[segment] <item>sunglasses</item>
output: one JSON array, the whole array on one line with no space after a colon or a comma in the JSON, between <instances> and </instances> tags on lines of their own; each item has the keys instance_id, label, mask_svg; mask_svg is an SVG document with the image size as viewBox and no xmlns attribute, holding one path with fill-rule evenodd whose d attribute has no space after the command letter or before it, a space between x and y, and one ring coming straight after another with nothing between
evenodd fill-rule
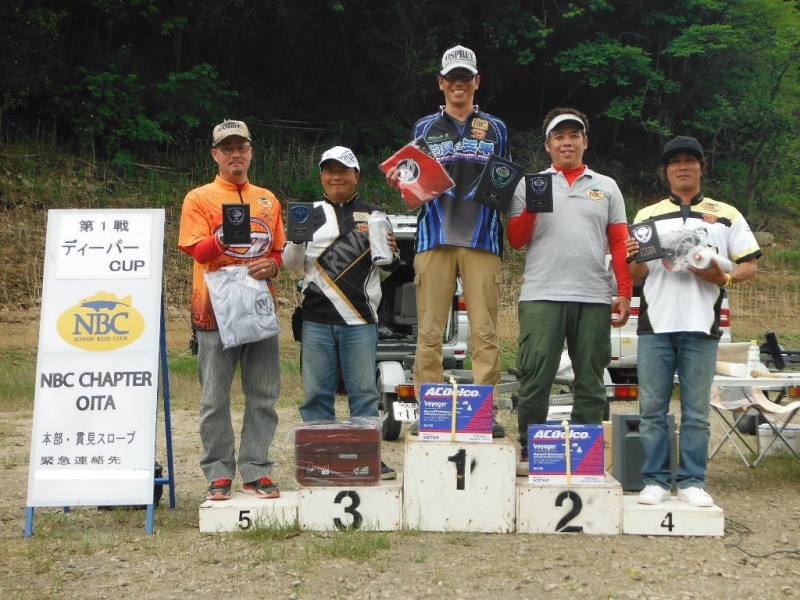
<instances>
[{"instance_id":1,"label":"sunglasses","mask_svg":"<svg viewBox=\"0 0 800 600\"><path fill-rule=\"evenodd\" d=\"M451 83L458 81L469 82L475 79L475 74L468 72L459 72L455 73L449 73L442 76L446 81Z\"/></svg>"},{"instance_id":2,"label":"sunglasses","mask_svg":"<svg viewBox=\"0 0 800 600\"><path fill-rule=\"evenodd\" d=\"M221 151L224 155L229 156L235 152L241 154L245 154L251 150L252 146L248 143L240 143L233 145L221 145L216 147L217 150Z\"/></svg>"}]
</instances>

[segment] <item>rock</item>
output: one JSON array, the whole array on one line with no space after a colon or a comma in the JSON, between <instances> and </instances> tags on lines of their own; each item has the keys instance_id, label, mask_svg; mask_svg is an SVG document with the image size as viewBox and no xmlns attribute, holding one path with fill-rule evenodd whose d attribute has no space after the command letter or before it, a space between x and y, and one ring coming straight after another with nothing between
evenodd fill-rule
<instances>
[{"instance_id":1,"label":"rock","mask_svg":"<svg viewBox=\"0 0 800 600\"><path fill-rule=\"evenodd\" d=\"M760 247L762 248L773 245L775 243L775 239L774 235L768 232L762 231L754 231L754 235Z\"/></svg>"}]
</instances>

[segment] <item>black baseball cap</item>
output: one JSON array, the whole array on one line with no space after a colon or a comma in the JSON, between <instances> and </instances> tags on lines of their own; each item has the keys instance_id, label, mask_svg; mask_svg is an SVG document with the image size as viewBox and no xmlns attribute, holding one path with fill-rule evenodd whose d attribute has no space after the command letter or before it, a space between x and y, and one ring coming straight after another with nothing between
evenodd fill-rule
<instances>
[{"instance_id":1,"label":"black baseball cap","mask_svg":"<svg viewBox=\"0 0 800 600\"><path fill-rule=\"evenodd\" d=\"M677 136L664 145L661 156L661 164L666 165L673 156L680 152L686 152L693 155L702 160L704 156L703 149L700 143L694 137L686 136Z\"/></svg>"}]
</instances>

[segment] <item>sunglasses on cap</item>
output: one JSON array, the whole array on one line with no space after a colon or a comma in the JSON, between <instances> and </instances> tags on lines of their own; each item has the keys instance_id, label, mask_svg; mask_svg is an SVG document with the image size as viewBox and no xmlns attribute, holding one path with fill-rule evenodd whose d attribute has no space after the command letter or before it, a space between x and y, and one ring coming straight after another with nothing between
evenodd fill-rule
<instances>
[{"instance_id":1,"label":"sunglasses on cap","mask_svg":"<svg viewBox=\"0 0 800 600\"><path fill-rule=\"evenodd\" d=\"M452 72L442 76L446 81L451 83L453 82L460 81L467 82L471 81L475 78L475 74L467 71L462 72Z\"/></svg>"}]
</instances>

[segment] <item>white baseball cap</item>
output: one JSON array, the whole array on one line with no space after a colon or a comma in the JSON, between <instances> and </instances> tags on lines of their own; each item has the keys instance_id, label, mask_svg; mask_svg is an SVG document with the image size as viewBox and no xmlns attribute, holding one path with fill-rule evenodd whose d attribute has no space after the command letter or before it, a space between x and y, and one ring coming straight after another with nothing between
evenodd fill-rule
<instances>
[{"instance_id":1,"label":"white baseball cap","mask_svg":"<svg viewBox=\"0 0 800 600\"><path fill-rule=\"evenodd\" d=\"M545 133L545 138L547 139L554 128L560 124L569 121L579 124L581 129L585 131L585 124L581 118L574 114L570 113L565 113L557 116L548 124Z\"/></svg>"},{"instance_id":2,"label":"white baseball cap","mask_svg":"<svg viewBox=\"0 0 800 600\"><path fill-rule=\"evenodd\" d=\"M319 163L320 169L325 161L331 160L335 161L346 167L355 169L356 171L360 171L359 163L355 155L351 149L341 146L335 146L324 152Z\"/></svg>"},{"instance_id":3,"label":"white baseball cap","mask_svg":"<svg viewBox=\"0 0 800 600\"><path fill-rule=\"evenodd\" d=\"M478 73L476 56L473 51L465 47L459 45L447 50L442 57L442 68L440 74L445 75L451 71L458 68L466 69L474 74Z\"/></svg>"},{"instance_id":4,"label":"white baseball cap","mask_svg":"<svg viewBox=\"0 0 800 600\"><path fill-rule=\"evenodd\" d=\"M241 121L231 120L226 120L213 128L213 145L215 146L228 137L233 136L238 136L252 142L249 130L245 123Z\"/></svg>"}]
</instances>

